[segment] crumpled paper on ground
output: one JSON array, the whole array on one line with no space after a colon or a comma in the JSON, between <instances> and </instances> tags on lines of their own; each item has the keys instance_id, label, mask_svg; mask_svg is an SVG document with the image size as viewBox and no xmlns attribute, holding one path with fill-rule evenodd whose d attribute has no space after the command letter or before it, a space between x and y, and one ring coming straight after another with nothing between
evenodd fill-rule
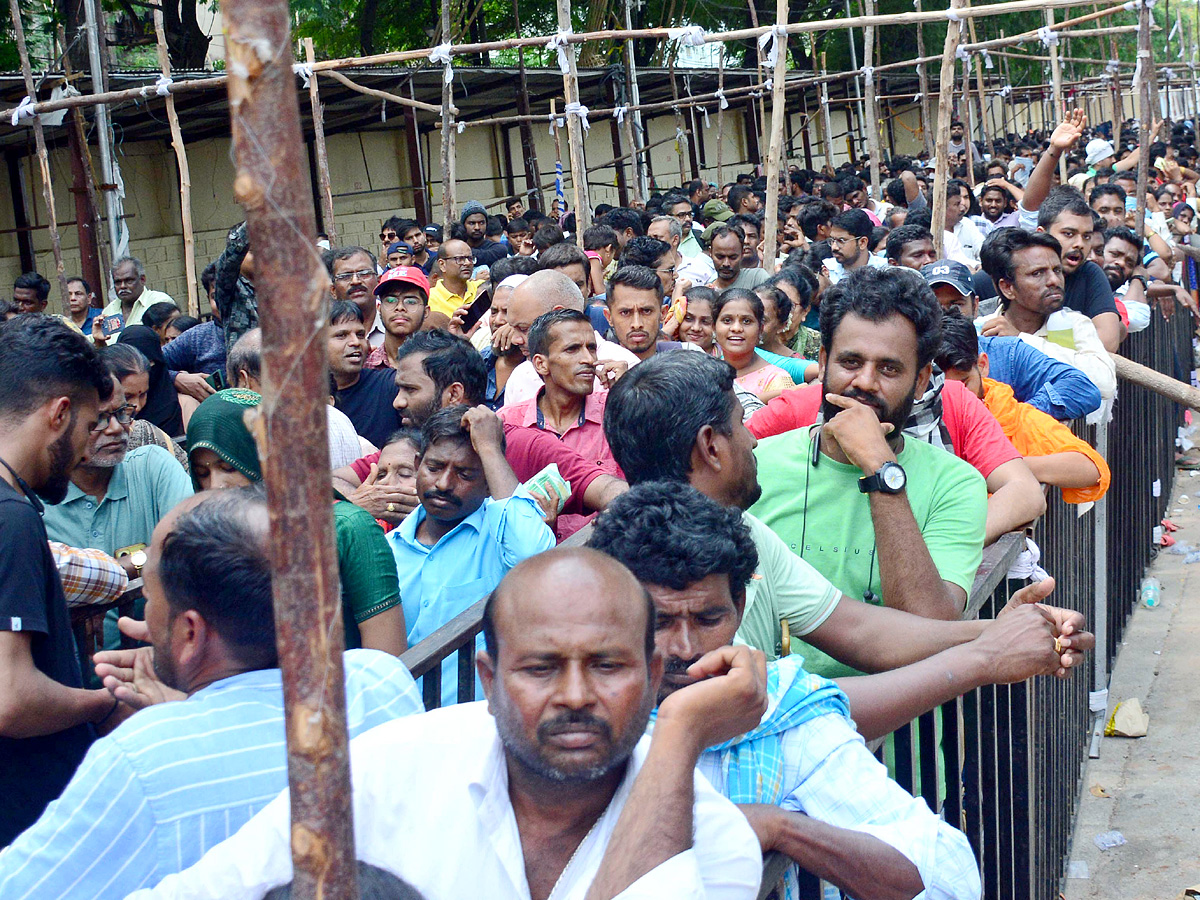
<instances>
[{"instance_id":1,"label":"crumpled paper on ground","mask_svg":"<svg viewBox=\"0 0 1200 900\"><path fill-rule=\"evenodd\" d=\"M1117 704L1105 728L1104 736L1141 737L1147 735L1149 716L1142 709L1140 702L1136 697Z\"/></svg>"}]
</instances>

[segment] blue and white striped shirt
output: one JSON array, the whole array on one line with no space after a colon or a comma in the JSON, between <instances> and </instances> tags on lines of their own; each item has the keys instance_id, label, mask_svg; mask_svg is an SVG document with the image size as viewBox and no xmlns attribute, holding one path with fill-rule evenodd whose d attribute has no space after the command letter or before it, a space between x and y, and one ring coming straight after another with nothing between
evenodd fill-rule
<instances>
[{"instance_id":1,"label":"blue and white striped shirt","mask_svg":"<svg viewBox=\"0 0 1200 900\"><path fill-rule=\"evenodd\" d=\"M181 702L163 703L141 711L104 738L94 743L60 798L0 856L0 896L8 900L99 900L122 897L193 865L210 848L231 835L287 786L283 698L280 669L247 672L215 682ZM349 735L353 737L386 722L424 710L412 676L394 656L375 650L350 650L344 656Z\"/></svg>"}]
</instances>

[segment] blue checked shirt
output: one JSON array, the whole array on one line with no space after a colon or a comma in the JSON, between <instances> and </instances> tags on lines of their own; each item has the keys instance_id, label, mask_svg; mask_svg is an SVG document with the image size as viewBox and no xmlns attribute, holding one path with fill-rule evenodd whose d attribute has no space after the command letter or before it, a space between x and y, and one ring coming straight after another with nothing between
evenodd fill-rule
<instances>
[{"instance_id":1,"label":"blue checked shirt","mask_svg":"<svg viewBox=\"0 0 1200 900\"><path fill-rule=\"evenodd\" d=\"M210 848L231 835L287 787L283 699L280 669L251 671L215 682L183 701L163 703L141 711L92 746L62 796L0 856L0 896L6 900L108 900L156 884L164 877L193 865ZM375 650L351 650L344 655L349 735L353 737L386 722L424 710L411 675L394 656Z\"/></svg>"},{"instance_id":2,"label":"blue checked shirt","mask_svg":"<svg viewBox=\"0 0 1200 900\"><path fill-rule=\"evenodd\" d=\"M719 792L737 802L771 803L840 828L873 836L899 851L917 867L925 888L918 900L977 900L981 895L981 882L975 858L965 836L930 811L927 805L891 780L886 769L869 751L847 715L828 711L842 697L819 699L823 686L831 683L803 671L796 657L768 664L768 710L758 730L771 732L756 740L752 731L749 739L764 745L747 752L743 742L739 763L754 765L754 772L730 771L731 756L739 747L728 743L708 750L700 756L697 768ZM778 731L769 728L769 720L781 714L779 698L799 679L807 679L816 701L813 716L795 716L801 723ZM746 785L758 785L753 797L737 796ZM788 892L794 897L794 883L789 877ZM774 774L781 768L782 780Z\"/></svg>"},{"instance_id":3,"label":"blue checked shirt","mask_svg":"<svg viewBox=\"0 0 1200 900\"><path fill-rule=\"evenodd\" d=\"M1017 400L1027 403L1059 420L1068 420L1088 415L1101 406L1101 395L1094 383L1080 370L1069 364L1051 357L1017 337L991 337L979 336L979 350L988 355L989 376L1012 387Z\"/></svg>"}]
</instances>

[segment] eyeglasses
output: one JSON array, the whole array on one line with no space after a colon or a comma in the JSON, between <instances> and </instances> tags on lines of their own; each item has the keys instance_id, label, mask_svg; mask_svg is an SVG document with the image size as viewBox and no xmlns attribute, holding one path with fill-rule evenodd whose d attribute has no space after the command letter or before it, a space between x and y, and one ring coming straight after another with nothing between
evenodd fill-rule
<instances>
[{"instance_id":1,"label":"eyeglasses","mask_svg":"<svg viewBox=\"0 0 1200 900\"><path fill-rule=\"evenodd\" d=\"M452 263L459 265L464 265L474 262L474 257L471 255L462 255L458 256L450 256L440 257L440 258Z\"/></svg>"},{"instance_id":2,"label":"eyeglasses","mask_svg":"<svg viewBox=\"0 0 1200 900\"><path fill-rule=\"evenodd\" d=\"M676 273L676 266L673 265L668 267L655 269L660 274L665 274L672 275Z\"/></svg>"},{"instance_id":3,"label":"eyeglasses","mask_svg":"<svg viewBox=\"0 0 1200 900\"><path fill-rule=\"evenodd\" d=\"M828 241L830 247L833 248L842 246L846 244L855 242L860 239L855 237L843 238L836 238L830 237Z\"/></svg>"},{"instance_id":4,"label":"eyeglasses","mask_svg":"<svg viewBox=\"0 0 1200 900\"><path fill-rule=\"evenodd\" d=\"M379 236L381 241L392 242L396 241L399 238L395 232L389 232L385 231L381 232Z\"/></svg>"},{"instance_id":5,"label":"eyeglasses","mask_svg":"<svg viewBox=\"0 0 1200 900\"><path fill-rule=\"evenodd\" d=\"M98 418L96 426L92 429L93 433L98 433L104 431L108 426L111 420L115 418L120 425L125 426L129 425L133 419L136 407L130 403L113 412L100 412Z\"/></svg>"},{"instance_id":6,"label":"eyeglasses","mask_svg":"<svg viewBox=\"0 0 1200 900\"><path fill-rule=\"evenodd\" d=\"M409 297L401 298L394 295L380 297L380 305L393 307L400 303L407 309L414 310L425 305L425 301L417 298Z\"/></svg>"},{"instance_id":7,"label":"eyeglasses","mask_svg":"<svg viewBox=\"0 0 1200 900\"><path fill-rule=\"evenodd\" d=\"M377 274L373 269L365 269L356 271L340 273L334 276L334 280L339 283L349 283L355 280L366 281Z\"/></svg>"}]
</instances>

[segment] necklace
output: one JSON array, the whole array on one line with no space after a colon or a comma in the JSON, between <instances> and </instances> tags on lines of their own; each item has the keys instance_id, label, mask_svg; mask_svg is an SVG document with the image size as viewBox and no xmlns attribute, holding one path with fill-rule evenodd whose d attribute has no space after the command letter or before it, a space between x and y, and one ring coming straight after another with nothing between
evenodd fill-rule
<instances>
[{"instance_id":1,"label":"necklace","mask_svg":"<svg viewBox=\"0 0 1200 900\"><path fill-rule=\"evenodd\" d=\"M567 862L547 897L547 900L554 900L565 875L571 868L581 849L595 831L604 815L603 810L589 830L581 840L570 857Z\"/></svg>"}]
</instances>

